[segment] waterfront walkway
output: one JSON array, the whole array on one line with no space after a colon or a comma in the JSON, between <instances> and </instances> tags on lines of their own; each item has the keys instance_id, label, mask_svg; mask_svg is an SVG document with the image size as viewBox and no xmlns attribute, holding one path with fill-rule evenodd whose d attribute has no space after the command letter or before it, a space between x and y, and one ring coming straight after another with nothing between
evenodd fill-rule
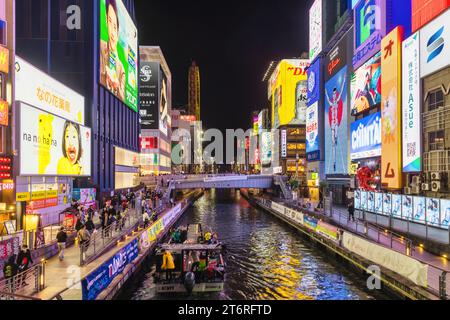
<instances>
[{"instance_id":1,"label":"waterfront walkway","mask_svg":"<svg viewBox=\"0 0 450 320\"><path fill-rule=\"evenodd\" d=\"M355 216L355 221L349 220L348 210L343 207L333 207L332 212L332 216L323 212L313 212L279 199L275 200L285 205L299 211L316 215L332 220L336 226L351 232L362 236L367 239L398 252L407 254L408 240L399 235L394 234L389 230L369 224L365 223L365 221ZM429 266L428 271L428 288L434 295L439 295L440 276L444 273L450 273L450 264L448 259L433 254L427 251L421 246L412 245L409 256ZM446 293L450 296L450 276L446 284Z\"/></svg>"},{"instance_id":2,"label":"waterfront walkway","mask_svg":"<svg viewBox=\"0 0 450 320\"><path fill-rule=\"evenodd\" d=\"M64 300L82 300L82 293L81 280L87 276L112 257L121 249L126 246L139 236L140 232L134 232L132 228L131 230L122 232L119 230L114 230L112 234L112 238L118 238L123 235L126 239L120 242L116 241L109 250L95 258L94 260L80 267L80 246L76 244L65 249L64 260L60 261L57 255L47 260L45 264L45 289L32 295L33 297L44 300L56 299L58 295ZM158 215L161 219L171 208L167 208ZM140 211L130 210L130 214L140 216ZM19 294L27 289L25 288L15 293ZM138 221L136 218L136 230L138 227ZM138 231L144 230L139 227ZM101 232L100 228L97 232Z\"/></svg>"}]
</instances>

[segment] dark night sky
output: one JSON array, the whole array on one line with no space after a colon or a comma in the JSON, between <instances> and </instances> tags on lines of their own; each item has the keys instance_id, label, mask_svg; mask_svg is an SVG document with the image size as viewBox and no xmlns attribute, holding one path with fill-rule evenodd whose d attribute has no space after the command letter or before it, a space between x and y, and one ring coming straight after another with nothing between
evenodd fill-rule
<instances>
[{"instance_id":1,"label":"dark night sky","mask_svg":"<svg viewBox=\"0 0 450 320\"><path fill-rule=\"evenodd\" d=\"M191 59L196 60L200 68L201 84L201 115L205 128L218 128L222 130L229 128L250 128L251 112L267 106L267 90L262 78L269 62L275 59L299 57L301 53L308 50L308 13L312 0L229 0L225 1L195 0L186 1L174 0L135 0L138 28L141 45L157 45L161 47L172 73L173 89L173 107L187 105L187 77Z\"/></svg>"}]
</instances>

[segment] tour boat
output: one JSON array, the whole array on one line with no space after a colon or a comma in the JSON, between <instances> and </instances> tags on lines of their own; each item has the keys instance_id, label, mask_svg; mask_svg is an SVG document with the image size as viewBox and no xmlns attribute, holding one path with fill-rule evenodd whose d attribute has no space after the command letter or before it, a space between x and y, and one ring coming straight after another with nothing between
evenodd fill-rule
<instances>
[{"instance_id":1,"label":"tour boat","mask_svg":"<svg viewBox=\"0 0 450 320\"><path fill-rule=\"evenodd\" d=\"M225 265L222 254L223 249L221 244L216 238L209 242L204 241L204 237L207 232L203 233L201 224L193 224L180 229L182 235L180 243L174 243L171 241L159 245L156 252L156 269L155 276L156 292L161 294L174 293L199 293L218 292L223 291L225 270ZM162 269L164 251L168 251L172 255L174 262L175 268L169 276L166 271Z\"/></svg>"}]
</instances>

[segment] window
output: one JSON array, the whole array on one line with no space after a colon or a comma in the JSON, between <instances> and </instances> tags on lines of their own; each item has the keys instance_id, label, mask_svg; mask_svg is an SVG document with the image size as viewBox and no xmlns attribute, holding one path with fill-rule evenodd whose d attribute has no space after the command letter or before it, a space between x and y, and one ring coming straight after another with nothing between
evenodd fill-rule
<instances>
[{"instance_id":1,"label":"window","mask_svg":"<svg viewBox=\"0 0 450 320\"><path fill-rule=\"evenodd\" d=\"M444 106L444 95L441 89L437 89L437 90L432 91L429 93L428 100L428 111L432 111Z\"/></svg>"},{"instance_id":2,"label":"window","mask_svg":"<svg viewBox=\"0 0 450 320\"><path fill-rule=\"evenodd\" d=\"M430 132L429 135L429 141L430 151L443 150L445 149L445 135L444 130L439 130L441 131Z\"/></svg>"}]
</instances>

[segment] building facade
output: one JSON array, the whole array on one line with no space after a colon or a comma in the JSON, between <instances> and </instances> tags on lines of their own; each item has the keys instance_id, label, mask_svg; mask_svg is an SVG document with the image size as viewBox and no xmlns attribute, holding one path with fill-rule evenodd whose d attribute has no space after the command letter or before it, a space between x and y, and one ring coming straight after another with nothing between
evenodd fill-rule
<instances>
[{"instance_id":1,"label":"building facade","mask_svg":"<svg viewBox=\"0 0 450 320\"><path fill-rule=\"evenodd\" d=\"M140 74L140 114L141 118L140 122L141 156L141 172L142 176L151 175L170 174L172 163L171 159L172 147L172 143L171 139L172 131L171 115L172 109L172 87L171 72L162 52L159 47L145 46L140 46L140 61L141 65Z\"/></svg>"},{"instance_id":2,"label":"building facade","mask_svg":"<svg viewBox=\"0 0 450 320\"><path fill-rule=\"evenodd\" d=\"M134 0L99 1L83 0L64 1L54 0L16 0L16 10L21 13L16 24L17 35L16 44L18 55L40 69L85 97L86 125L92 129L92 148L91 157L92 165L90 177L76 180L75 185L81 187L95 187L101 193L108 193L116 187L115 179L116 175L115 147L134 152L139 152L139 128L137 75L138 37L135 20ZM128 48L123 48L119 45L110 51L109 31L115 26L109 27L106 16L111 11L123 23L117 27L130 29L131 38L119 39L128 44ZM131 180L122 185L135 186L135 181ZM107 66L109 49L112 64ZM117 78L126 79L126 83L121 82L118 86ZM107 72L113 69L115 73ZM113 79L114 74L119 75Z\"/></svg>"}]
</instances>

